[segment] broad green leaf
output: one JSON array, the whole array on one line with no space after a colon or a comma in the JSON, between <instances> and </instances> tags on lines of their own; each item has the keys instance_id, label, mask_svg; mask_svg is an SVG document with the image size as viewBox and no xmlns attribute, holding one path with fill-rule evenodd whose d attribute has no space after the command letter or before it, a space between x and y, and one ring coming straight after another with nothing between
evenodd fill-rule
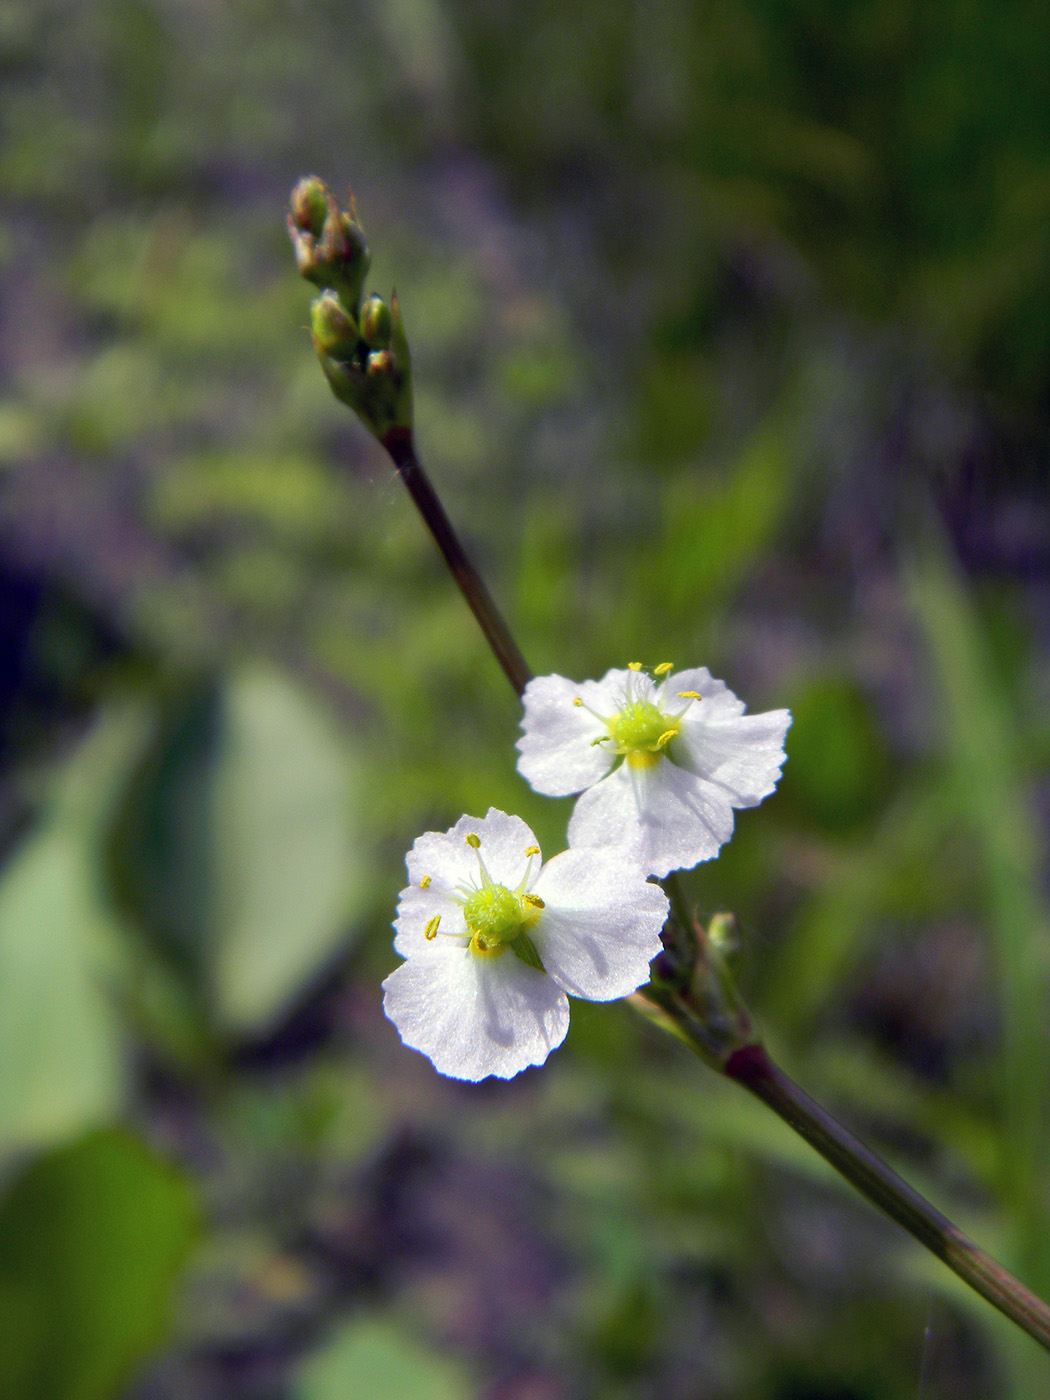
<instances>
[{"instance_id":1,"label":"broad green leaf","mask_svg":"<svg viewBox=\"0 0 1050 1400\"><path fill-rule=\"evenodd\" d=\"M121 1130L99 1131L36 1161L16 1180L0 1206L0 1393L24 1400L108 1400L136 1362L161 1336L174 1278L196 1230L197 1208L188 1180Z\"/></svg>"},{"instance_id":2,"label":"broad green leaf","mask_svg":"<svg viewBox=\"0 0 1050 1400\"><path fill-rule=\"evenodd\" d=\"M469 1400L475 1393L464 1368L423 1344L395 1322L363 1317L339 1329L304 1366L298 1386L293 1390L293 1400L406 1400Z\"/></svg>"},{"instance_id":3,"label":"broad green leaf","mask_svg":"<svg viewBox=\"0 0 1050 1400\"><path fill-rule=\"evenodd\" d=\"M239 1033L264 1033L337 951L348 946L348 923L367 881L367 845L362 839L360 778L348 744L310 694L274 671L252 669L193 691L174 707L158 744L142 768L115 834L114 855L125 893L184 970L198 983L220 1027Z\"/></svg>"}]
</instances>

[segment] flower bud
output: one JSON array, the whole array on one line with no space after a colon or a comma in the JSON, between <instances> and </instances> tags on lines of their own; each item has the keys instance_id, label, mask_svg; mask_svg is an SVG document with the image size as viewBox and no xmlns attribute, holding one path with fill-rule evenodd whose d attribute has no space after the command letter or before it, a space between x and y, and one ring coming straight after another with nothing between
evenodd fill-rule
<instances>
[{"instance_id":1,"label":"flower bud","mask_svg":"<svg viewBox=\"0 0 1050 1400\"><path fill-rule=\"evenodd\" d=\"M360 338L357 326L345 310L337 294L331 290L326 290L311 303L311 330L317 352L339 359L348 360L355 354Z\"/></svg>"},{"instance_id":2,"label":"flower bud","mask_svg":"<svg viewBox=\"0 0 1050 1400\"><path fill-rule=\"evenodd\" d=\"M372 349L385 349L390 345L392 322L391 313L385 302L378 295L371 295L363 303L360 315L360 329L362 338Z\"/></svg>"},{"instance_id":3,"label":"flower bud","mask_svg":"<svg viewBox=\"0 0 1050 1400\"><path fill-rule=\"evenodd\" d=\"M395 372L394 358L389 349L383 349L372 352L368 357L366 371L371 378L375 379L382 378L393 379Z\"/></svg>"},{"instance_id":4,"label":"flower bud","mask_svg":"<svg viewBox=\"0 0 1050 1400\"><path fill-rule=\"evenodd\" d=\"M324 183L315 175L300 180L293 189L290 201L290 219L296 229L309 233L315 238L320 236L328 208L330 197Z\"/></svg>"}]
</instances>

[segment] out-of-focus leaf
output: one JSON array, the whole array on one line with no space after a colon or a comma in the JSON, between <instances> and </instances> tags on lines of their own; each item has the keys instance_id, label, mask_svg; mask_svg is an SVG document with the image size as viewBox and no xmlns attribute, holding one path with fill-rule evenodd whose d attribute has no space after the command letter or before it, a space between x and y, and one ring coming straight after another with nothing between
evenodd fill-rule
<instances>
[{"instance_id":1,"label":"out-of-focus leaf","mask_svg":"<svg viewBox=\"0 0 1050 1400\"><path fill-rule=\"evenodd\" d=\"M355 1321L337 1331L305 1365L298 1385L293 1392L294 1400L406 1400L466 1400L475 1393L464 1368L419 1342L415 1337L392 1322L366 1318Z\"/></svg>"},{"instance_id":2,"label":"out-of-focus leaf","mask_svg":"<svg viewBox=\"0 0 1050 1400\"><path fill-rule=\"evenodd\" d=\"M90 854L74 832L49 829L30 839L6 868L0 890L0 1141L6 1150L48 1144L110 1118L122 1104L125 1078L120 1029L110 998L114 930L93 886L94 872Z\"/></svg>"},{"instance_id":3,"label":"out-of-focus leaf","mask_svg":"<svg viewBox=\"0 0 1050 1400\"><path fill-rule=\"evenodd\" d=\"M749 572L779 525L790 502L795 473L787 431L776 417L753 434L723 480L681 478L669 483L665 493L662 545L655 551L647 540L631 594L643 600L645 617L651 630L652 599L658 598L664 611L700 618L734 590Z\"/></svg>"},{"instance_id":4,"label":"out-of-focus leaf","mask_svg":"<svg viewBox=\"0 0 1050 1400\"><path fill-rule=\"evenodd\" d=\"M781 802L791 804L802 819L832 831L845 831L862 823L874 813L886 796L889 773L889 756L877 730L865 698L858 688L841 678L827 677L813 680L791 702L790 760L778 789Z\"/></svg>"},{"instance_id":5,"label":"out-of-focus leaf","mask_svg":"<svg viewBox=\"0 0 1050 1400\"><path fill-rule=\"evenodd\" d=\"M1047 950L1050 945L1050 916L1041 893L1042 863L1036 819L1019 761L1016 717L1007 712L978 617L939 540L930 533L912 570L912 601L927 640L941 694L947 747L955 781L959 811L976 840L987 883L988 911L995 939L1003 1014L1003 1097L1005 1117L1001 1173L1005 1193L1014 1213L1018 1252L1035 1287L1046 1289L1050 1276L1043 1184L1040 1169L1048 1137L1045 1088L1050 1067L1050 1035L1047 1028Z\"/></svg>"},{"instance_id":6,"label":"out-of-focus leaf","mask_svg":"<svg viewBox=\"0 0 1050 1400\"><path fill-rule=\"evenodd\" d=\"M263 1033L338 949L348 947L347 922L367 880L367 851L362 838L360 781L349 746L310 695L276 672L254 669L194 691L174 708L162 738L143 766L116 832L115 856L124 891L184 970L200 982L219 1026L237 1033Z\"/></svg>"},{"instance_id":7,"label":"out-of-focus leaf","mask_svg":"<svg viewBox=\"0 0 1050 1400\"><path fill-rule=\"evenodd\" d=\"M926 782L921 789L907 789L888 809L875 830L857 845L826 854L824 868L817 866L814 893L801 906L793 921L792 935L782 952L777 952L773 970L766 975L763 1009L774 1025L801 1026L813 1017L858 963L869 956L883 919L896 916L915 917L915 912L936 905L948 875L942 849L946 830L955 817L940 783ZM939 862L931 879L930 861L936 856Z\"/></svg>"},{"instance_id":8,"label":"out-of-focus leaf","mask_svg":"<svg viewBox=\"0 0 1050 1400\"><path fill-rule=\"evenodd\" d=\"M162 1331L173 1279L195 1232L197 1209L188 1180L122 1131L105 1129L36 1161L15 1182L0 1207L0 1393L23 1400L106 1400Z\"/></svg>"},{"instance_id":9,"label":"out-of-focus leaf","mask_svg":"<svg viewBox=\"0 0 1050 1400\"><path fill-rule=\"evenodd\" d=\"M120 929L99 888L101 825L111 809L115 793L143 742L148 721L145 712L117 708L106 715L66 769L41 826L19 846L0 876L0 1152L45 1147L113 1117L123 1103L126 1078L122 1026L113 997L126 959Z\"/></svg>"}]
</instances>

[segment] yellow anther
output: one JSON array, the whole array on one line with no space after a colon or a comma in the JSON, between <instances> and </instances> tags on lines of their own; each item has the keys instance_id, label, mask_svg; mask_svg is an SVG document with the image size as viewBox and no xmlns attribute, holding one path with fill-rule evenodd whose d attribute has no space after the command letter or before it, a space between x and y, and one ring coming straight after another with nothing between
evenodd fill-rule
<instances>
[{"instance_id":1,"label":"yellow anther","mask_svg":"<svg viewBox=\"0 0 1050 1400\"><path fill-rule=\"evenodd\" d=\"M656 748L661 748L671 741L677 734L677 729L670 729L661 734L657 741Z\"/></svg>"},{"instance_id":2,"label":"yellow anther","mask_svg":"<svg viewBox=\"0 0 1050 1400\"><path fill-rule=\"evenodd\" d=\"M574 697L572 702L574 706L578 707L582 707L583 703L582 699L578 696Z\"/></svg>"},{"instance_id":3,"label":"yellow anther","mask_svg":"<svg viewBox=\"0 0 1050 1400\"><path fill-rule=\"evenodd\" d=\"M428 941L432 941L437 935L441 915L436 915L429 920L426 925L424 931L425 937Z\"/></svg>"},{"instance_id":4,"label":"yellow anther","mask_svg":"<svg viewBox=\"0 0 1050 1400\"><path fill-rule=\"evenodd\" d=\"M643 666L641 662L628 662L628 669L638 672L642 670Z\"/></svg>"},{"instance_id":5,"label":"yellow anther","mask_svg":"<svg viewBox=\"0 0 1050 1400\"><path fill-rule=\"evenodd\" d=\"M526 848L524 852L525 856L536 856L540 855L540 847L533 845Z\"/></svg>"},{"instance_id":6,"label":"yellow anther","mask_svg":"<svg viewBox=\"0 0 1050 1400\"><path fill-rule=\"evenodd\" d=\"M539 910L545 908L545 902L537 895L530 893L526 893L522 898L522 902L531 907Z\"/></svg>"},{"instance_id":7,"label":"yellow anther","mask_svg":"<svg viewBox=\"0 0 1050 1400\"><path fill-rule=\"evenodd\" d=\"M426 889L430 887L432 881L430 875L424 875L419 882L420 889Z\"/></svg>"},{"instance_id":8,"label":"yellow anther","mask_svg":"<svg viewBox=\"0 0 1050 1400\"><path fill-rule=\"evenodd\" d=\"M655 667L654 671L654 675L659 676L665 675L673 669L673 663L667 662L666 663L662 663Z\"/></svg>"},{"instance_id":9,"label":"yellow anther","mask_svg":"<svg viewBox=\"0 0 1050 1400\"><path fill-rule=\"evenodd\" d=\"M477 851L480 847L480 839L476 833L468 833L465 837L466 844L467 844Z\"/></svg>"},{"instance_id":10,"label":"yellow anther","mask_svg":"<svg viewBox=\"0 0 1050 1400\"><path fill-rule=\"evenodd\" d=\"M703 698L699 692L695 691L682 691L677 693L680 698L685 698L699 700Z\"/></svg>"}]
</instances>

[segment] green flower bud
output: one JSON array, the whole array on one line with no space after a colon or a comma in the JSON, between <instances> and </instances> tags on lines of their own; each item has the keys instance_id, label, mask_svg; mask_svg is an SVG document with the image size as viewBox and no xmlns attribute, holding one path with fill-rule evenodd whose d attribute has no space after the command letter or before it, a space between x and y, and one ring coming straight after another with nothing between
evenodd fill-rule
<instances>
[{"instance_id":1,"label":"green flower bud","mask_svg":"<svg viewBox=\"0 0 1050 1400\"><path fill-rule=\"evenodd\" d=\"M368 356L366 368L367 374L374 379L384 378L392 381L395 374L395 365L394 358L389 349L382 349L373 352Z\"/></svg>"},{"instance_id":2,"label":"green flower bud","mask_svg":"<svg viewBox=\"0 0 1050 1400\"><path fill-rule=\"evenodd\" d=\"M292 191L290 202L290 219L295 228L310 234L315 238L320 236L328 209L330 197L324 184L317 176L309 176L299 181Z\"/></svg>"},{"instance_id":3,"label":"green flower bud","mask_svg":"<svg viewBox=\"0 0 1050 1400\"><path fill-rule=\"evenodd\" d=\"M353 319L348 315L336 293L327 289L311 303L311 331L317 353L348 361L355 355L360 339L359 331Z\"/></svg>"},{"instance_id":4,"label":"green flower bud","mask_svg":"<svg viewBox=\"0 0 1050 1400\"><path fill-rule=\"evenodd\" d=\"M373 349L383 349L390 345L392 322L391 313L385 302L378 296L373 294L364 301L360 315L361 338Z\"/></svg>"}]
</instances>

